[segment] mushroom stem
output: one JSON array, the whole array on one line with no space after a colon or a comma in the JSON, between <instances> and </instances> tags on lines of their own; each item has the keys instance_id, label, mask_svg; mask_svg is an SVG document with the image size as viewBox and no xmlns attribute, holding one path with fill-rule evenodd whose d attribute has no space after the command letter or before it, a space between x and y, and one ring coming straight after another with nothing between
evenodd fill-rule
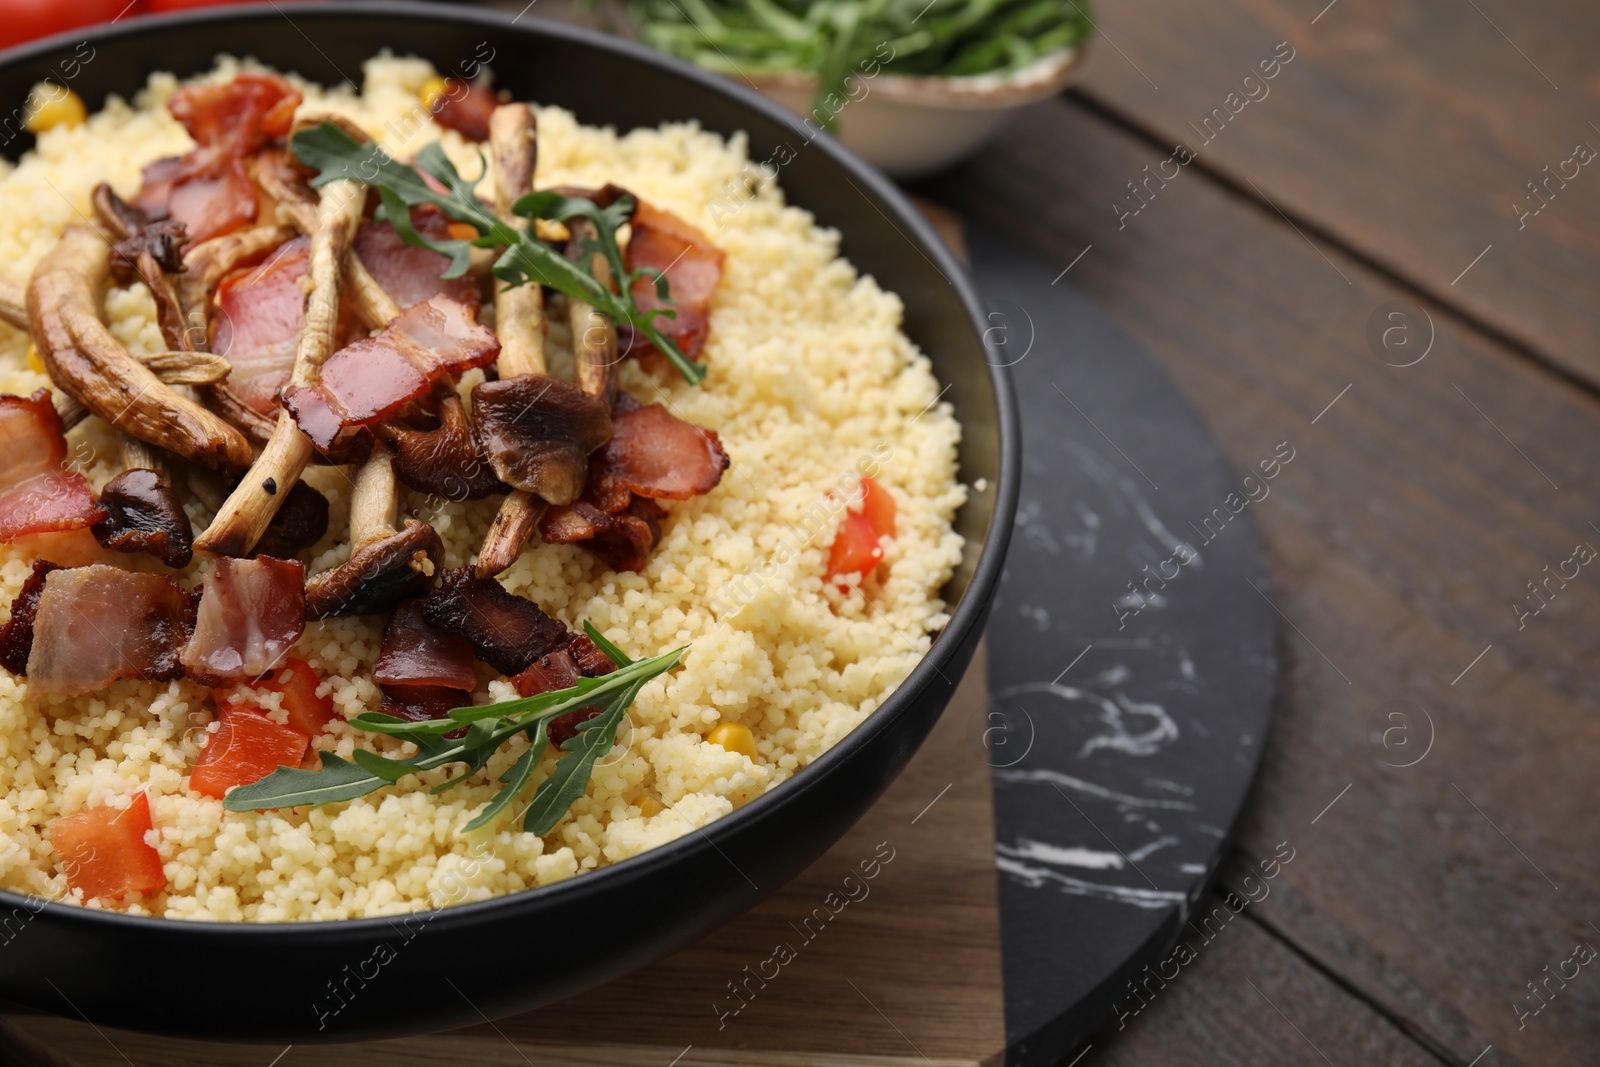
<instances>
[{"instance_id":1,"label":"mushroom stem","mask_svg":"<svg viewBox=\"0 0 1600 1067\"><path fill-rule=\"evenodd\" d=\"M70 431L85 420L91 414L81 403L67 393L60 391L54 391L52 395L52 402L63 423L64 431Z\"/></svg>"},{"instance_id":2,"label":"mushroom stem","mask_svg":"<svg viewBox=\"0 0 1600 1067\"><path fill-rule=\"evenodd\" d=\"M247 467L253 454L249 443L239 431L161 381L153 371L129 354L100 320L99 297L109 278L110 245L89 227L72 224L37 264L28 286L27 301L33 336L52 381L91 411L126 432L209 467Z\"/></svg>"},{"instance_id":3,"label":"mushroom stem","mask_svg":"<svg viewBox=\"0 0 1600 1067\"><path fill-rule=\"evenodd\" d=\"M307 386L316 384L322 364L334 350L341 299L344 261L365 206L365 186L343 178L324 185L319 199L317 228L312 234L308 275L311 285L291 378L292 385ZM241 557L251 550L312 457L313 447L287 410L280 410L275 428L260 457L195 544L201 551Z\"/></svg>"},{"instance_id":4,"label":"mushroom stem","mask_svg":"<svg viewBox=\"0 0 1600 1067\"><path fill-rule=\"evenodd\" d=\"M512 208L518 199L532 191L537 158L536 119L532 109L524 103L497 106L490 118L490 167L494 179L496 210L503 220L514 229L526 229L527 221L513 214ZM495 327L502 348L497 362L502 378L545 372L544 339L546 328L542 287L532 281L513 288L497 278L495 285Z\"/></svg>"},{"instance_id":5,"label":"mushroom stem","mask_svg":"<svg viewBox=\"0 0 1600 1067\"><path fill-rule=\"evenodd\" d=\"M497 211L510 227L525 228L528 223L510 210L519 198L532 191L537 160L536 117L527 104L508 104L496 108L490 117L490 165L493 176ZM544 338L547 327L541 286L532 282L514 288L497 279L495 285L495 325L502 348L497 361L500 375L506 378L545 371ZM505 497L480 550L476 573L488 578L510 567L533 537L547 504L526 490L514 489Z\"/></svg>"},{"instance_id":6,"label":"mushroom stem","mask_svg":"<svg viewBox=\"0 0 1600 1067\"><path fill-rule=\"evenodd\" d=\"M19 329L30 330L30 326L27 313L24 287L12 281L0 279L0 320Z\"/></svg>"},{"instance_id":7,"label":"mushroom stem","mask_svg":"<svg viewBox=\"0 0 1600 1067\"><path fill-rule=\"evenodd\" d=\"M164 453L145 442L124 433L119 436L124 469L146 469L154 471L161 475L164 482L171 483L170 469Z\"/></svg>"},{"instance_id":8,"label":"mushroom stem","mask_svg":"<svg viewBox=\"0 0 1600 1067\"><path fill-rule=\"evenodd\" d=\"M369 459L358 468L352 487L350 509L350 542L354 552L372 541L394 535L398 519L398 492L391 450L384 444L375 445Z\"/></svg>"},{"instance_id":9,"label":"mushroom stem","mask_svg":"<svg viewBox=\"0 0 1600 1067\"><path fill-rule=\"evenodd\" d=\"M317 200L284 156L264 156L256 164L256 178L264 190L276 200L302 233L312 233L317 223ZM376 280L359 256L353 252L346 257L344 265L344 283L357 316L368 329L381 329L402 310ZM301 112L295 120L296 130L326 122L334 124L358 143L370 143L371 139L362 129L342 116L321 112Z\"/></svg>"}]
</instances>

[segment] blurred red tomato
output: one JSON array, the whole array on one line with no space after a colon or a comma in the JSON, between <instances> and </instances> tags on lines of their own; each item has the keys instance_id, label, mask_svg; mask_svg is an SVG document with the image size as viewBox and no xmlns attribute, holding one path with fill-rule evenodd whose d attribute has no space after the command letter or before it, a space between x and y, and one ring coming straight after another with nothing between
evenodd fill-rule
<instances>
[{"instance_id":1,"label":"blurred red tomato","mask_svg":"<svg viewBox=\"0 0 1600 1067\"><path fill-rule=\"evenodd\" d=\"M204 7L217 6L245 2L245 0L141 0L140 9L150 13L178 11Z\"/></svg>"},{"instance_id":2,"label":"blurred red tomato","mask_svg":"<svg viewBox=\"0 0 1600 1067\"><path fill-rule=\"evenodd\" d=\"M138 0L130 4L128 0L6 0L0 10L0 48L6 48L38 38L111 20L126 11L130 16L141 6Z\"/></svg>"}]
</instances>

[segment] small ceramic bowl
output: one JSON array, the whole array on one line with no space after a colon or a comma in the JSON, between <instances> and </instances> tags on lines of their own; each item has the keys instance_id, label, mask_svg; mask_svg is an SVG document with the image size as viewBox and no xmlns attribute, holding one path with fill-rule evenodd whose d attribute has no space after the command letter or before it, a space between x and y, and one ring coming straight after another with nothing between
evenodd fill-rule
<instances>
[{"instance_id":1,"label":"small ceramic bowl","mask_svg":"<svg viewBox=\"0 0 1600 1067\"><path fill-rule=\"evenodd\" d=\"M851 98L836 98L837 134L846 146L896 179L909 180L927 176L968 157L990 139L1019 108L1057 94L1077 78L1082 68L1083 47L1072 47L1047 55L1027 67L1009 74L956 77L881 75L852 83ZM758 91L793 113L817 125L828 112L827 104L817 107L818 76L803 72L751 72L745 77Z\"/></svg>"}]
</instances>

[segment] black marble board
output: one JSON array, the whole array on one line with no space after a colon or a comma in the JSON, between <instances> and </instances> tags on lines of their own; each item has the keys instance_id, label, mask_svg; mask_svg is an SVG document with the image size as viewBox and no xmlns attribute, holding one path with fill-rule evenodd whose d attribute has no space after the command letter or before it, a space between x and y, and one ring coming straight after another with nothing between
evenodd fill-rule
<instances>
[{"instance_id":1,"label":"black marble board","mask_svg":"<svg viewBox=\"0 0 1600 1067\"><path fill-rule=\"evenodd\" d=\"M1163 370L1135 341L1054 269L987 232L969 233L972 268L989 316L988 358L1011 369L1022 412L1024 469L1018 521L988 631L989 705L986 737L994 799L1008 1065L1054 1065L1082 1047L1102 1023L1139 1005L1128 983L1171 950L1220 863L1261 756L1275 686L1277 616L1250 499L1271 491L1260 470L1236 471ZM1275 442L1263 442L1262 461L1273 467Z\"/></svg>"}]
</instances>

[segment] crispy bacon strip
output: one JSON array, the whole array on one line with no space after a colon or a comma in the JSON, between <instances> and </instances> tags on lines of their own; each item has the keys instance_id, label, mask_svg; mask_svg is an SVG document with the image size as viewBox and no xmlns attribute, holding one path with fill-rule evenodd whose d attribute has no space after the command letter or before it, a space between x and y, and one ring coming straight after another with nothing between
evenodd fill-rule
<instances>
[{"instance_id":1,"label":"crispy bacon strip","mask_svg":"<svg viewBox=\"0 0 1600 1067\"><path fill-rule=\"evenodd\" d=\"M654 322L659 331L675 341L684 355L693 360L701 351L709 334L709 306L722 277L725 255L701 231L671 213L639 200L632 219L632 235L623 260L630 273L640 269L659 271L668 279L670 303L676 313L675 317L658 316ZM654 278L643 275L630 286L636 305L644 312L667 305L658 297ZM655 350L641 337L634 337L632 351Z\"/></svg>"},{"instance_id":2,"label":"crispy bacon strip","mask_svg":"<svg viewBox=\"0 0 1600 1067\"><path fill-rule=\"evenodd\" d=\"M410 721L427 721L447 718L451 709L469 704L470 700L461 690L445 686L388 684L381 686L383 696L379 712ZM449 739L461 734L453 731L445 735Z\"/></svg>"},{"instance_id":3,"label":"crispy bacon strip","mask_svg":"<svg viewBox=\"0 0 1600 1067\"><path fill-rule=\"evenodd\" d=\"M484 86L452 78L447 79L443 88L431 101L430 106L434 121L440 126L457 131L469 140L482 143L489 138L491 116L498 103L493 93Z\"/></svg>"},{"instance_id":4,"label":"crispy bacon strip","mask_svg":"<svg viewBox=\"0 0 1600 1067\"><path fill-rule=\"evenodd\" d=\"M67 454L64 426L47 390L41 389L28 398L0 394L0 542L10 542L23 535L86 528L106 517L106 511L96 504L85 476L63 469Z\"/></svg>"},{"instance_id":5,"label":"crispy bacon strip","mask_svg":"<svg viewBox=\"0 0 1600 1067\"><path fill-rule=\"evenodd\" d=\"M377 422L407 403L426 394L436 380L493 362L500 349L493 332L477 323L471 309L446 298L436 296L403 312L377 336L361 340L334 353L321 368L320 380L314 384L293 384L284 391L284 404L307 437L323 451L330 450L345 430Z\"/></svg>"},{"instance_id":6,"label":"crispy bacon strip","mask_svg":"<svg viewBox=\"0 0 1600 1067\"><path fill-rule=\"evenodd\" d=\"M583 500L565 507L551 507L538 525L541 536L548 543L580 543L615 571L643 571L648 562L650 552L660 539L660 523L667 513L648 497L631 498L623 511L614 514Z\"/></svg>"},{"instance_id":7,"label":"crispy bacon strip","mask_svg":"<svg viewBox=\"0 0 1600 1067\"><path fill-rule=\"evenodd\" d=\"M475 280L469 276L446 280L441 277L449 262L446 257L427 248L406 245L390 223L366 221L358 231L352 248L373 278L402 310L437 296L446 297L475 311L482 305L482 294ZM449 237L449 220L435 208L412 208L412 222L420 234L431 239L442 240Z\"/></svg>"},{"instance_id":8,"label":"crispy bacon strip","mask_svg":"<svg viewBox=\"0 0 1600 1067\"><path fill-rule=\"evenodd\" d=\"M439 585L424 602L424 616L431 625L445 632L463 637L471 644L477 657L506 675L516 675L547 653L565 645L569 632L564 624L527 599L511 594L493 578L479 577L469 568L445 571Z\"/></svg>"},{"instance_id":9,"label":"crispy bacon strip","mask_svg":"<svg viewBox=\"0 0 1600 1067\"><path fill-rule=\"evenodd\" d=\"M656 499L682 500L710 492L718 483L731 462L716 433L676 417L661 404L639 405L630 398L619 397L613 412L613 434L595 461L595 480L622 487L635 494Z\"/></svg>"},{"instance_id":10,"label":"crispy bacon strip","mask_svg":"<svg viewBox=\"0 0 1600 1067\"><path fill-rule=\"evenodd\" d=\"M8 620L0 629L0 666L14 675L25 676L34 638L35 617L46 579L51 572L62 569L60 565L44 559L36 559L32 565L32 571L12 603Z\"/></svg>"},{"instance_id":11,"label":"crispy bacon strip","mask_svg":"<svg viewBox=\"0 0 1600 1067\"><path fill-rule=\"evenodd\" d=\"M395 609L386 626L380 654L373 673L374 680L382 686L434 686L469 692L477 686L472 644L460 636L443 632L427 622L421 599L404 602ZM462 698L458 692L454 698L458 707Z\"/></svg>"},{"instance_id":12,"label":"crispy bacon strip","mask_svg":"<svg viewBox=\"0 0 1600 1067\"><path fill-rule=\"evenodd\" d=\"M287 383L293 368L304 313L305 291L301 285L309 269L310 238L298 237L284 243L255 268L227 276L218 286L214 351L228 359L233 367L228 386L241 401L264 416L274 415L276 391Z\"/></svg>"},{"instance_id":13,"label":"crispy bacon strip","mask_svg":"<svg viewBox=\"0 0 1600 1067\"><path fill-rule=\"evenodd\" d=\"M256 220L259 209L257 192L244 160L274 139L288 134L301 94L276 74L245 72L228 82L191 85L176 91L167 106L197 144L186 156L161 159L145 168L138 204L152 219L170 218L183 223L196 242L233 231Z\"/></svg>"},{"instance_id":14,"label":"crispy bacon strip","mask_svg":"<svg viewBox=\"0 0 1600 1067\"><path fill-rule=\"evenodd\" d=\"M595 677L615 671L616 665L584 634L570 633L564 646L544 655L511 680L520 695L525 697L572 687L581 677ZM550 743L558 749L573 737L582 723L602 712L601 708L593 705L579 708L551 720L547 730Z\"/></svg>"},{"instance_id":15,"label":"crispy bacon strip","mask_svg":"<svg viewBox=\"0 0 1600 1067\"><path fill-rule=\"evenodd\" d=\"M74 695L95 691L123 678L167 680L183 676L180 656L195 621L194 598L169 578L154 574L131 572L99 563L86 567L51 571L46 577L34 618L32 643L27 662L29 684L47 692Z\"/></svg>"},{"instance_id":16,"label":"crispy bacon strip","mask_svg":"<svg viewBox=\"0 0 1600 1067\"><path fill-rule=\"evenodd\" d=\"M253 559L218 558L205 581L192 637L182 651L181 662L191 675L207 685L221 686L258 677L282 665L306 626L305 569L302 563L261 556Z\"/></svg>"},{"instance_id":17,"label":"crispy bacon strip","mask_svg":"<svg viewBox=\"0 0 1600 1067\"><path fill-rule=\"evenodd\" d=\"M588 483L582 498L566 507L550 507L539 524L540 535L549 543L581 543L614 570L643 570L660 535L660 522L666 513L655 503L655 499L684 499L708 492L718 484L730 461L715 433L678 418L660 404L642 406L626 394L620 394L612 412L613 438L591 459Z\"/></svg>"}]
</instances>

